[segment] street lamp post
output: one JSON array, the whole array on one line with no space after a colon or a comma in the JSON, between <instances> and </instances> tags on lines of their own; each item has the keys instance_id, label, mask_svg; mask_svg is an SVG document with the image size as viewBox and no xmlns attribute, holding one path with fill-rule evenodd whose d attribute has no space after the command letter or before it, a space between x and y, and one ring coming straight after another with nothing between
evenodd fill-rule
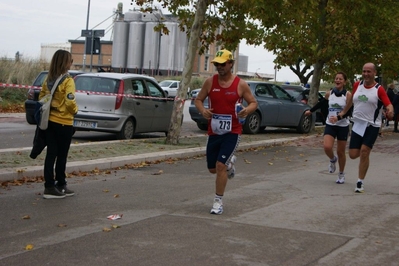
<instances>
[{"instance_id":1,"label":"street lamp post","mask_svg":"<svg viewBox=\"0 0 399 266\"><path fill-rule=\"evenodd\" d=\"M84 51L83 58L83 63L82 70L85 71L86 63L86 57L87 41L87 37L85 37ZM90 0L88 0L88 6L87 15L86 28L86 32L88 29L89 20L90 6Z\"/></svg>"}]
</instances>

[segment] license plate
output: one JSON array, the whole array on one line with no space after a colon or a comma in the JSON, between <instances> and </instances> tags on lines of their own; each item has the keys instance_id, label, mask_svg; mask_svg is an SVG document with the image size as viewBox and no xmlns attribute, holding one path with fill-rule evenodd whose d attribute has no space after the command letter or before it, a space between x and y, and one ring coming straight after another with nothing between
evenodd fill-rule
<instances>
[{"instance_id":1,"label":"license plate","mask_svg":"<svg viewBox=\"0 0 399 266\"><path fill-rule=\"evenodd\" d=\"M72 124L76 127L94 128L98 127L96 122L84 121L78 120L74 120L74 124Z\"/></svg>"}]
</instances>

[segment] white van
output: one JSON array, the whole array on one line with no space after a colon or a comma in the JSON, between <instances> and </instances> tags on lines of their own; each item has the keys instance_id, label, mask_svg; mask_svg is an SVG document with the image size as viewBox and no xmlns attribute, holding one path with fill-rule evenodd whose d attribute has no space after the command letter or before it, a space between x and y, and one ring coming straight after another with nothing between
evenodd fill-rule
<instances>
[{"instance_id":1,"label":"white van","mask_svg":"<svg viewBox=\"0 0 399 266\"><path fill-rule=\"evenodd\" d=\"M174 80L164 80L159 83L159 84L162 89L166 92L167 97L176 97L179 86L180 81Z\"/></svg>"}]
</instances>

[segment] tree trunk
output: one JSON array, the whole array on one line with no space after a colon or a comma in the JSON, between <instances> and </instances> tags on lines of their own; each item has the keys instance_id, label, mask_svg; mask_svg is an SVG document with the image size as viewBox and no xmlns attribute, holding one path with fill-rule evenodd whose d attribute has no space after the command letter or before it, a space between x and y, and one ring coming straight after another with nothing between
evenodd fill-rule
<instances>
[{"instance_id":1,"label":"tree trunk","mask_svg":"<svg viewBox=\"0 0 399 266\"><path fill-rule=\"evenodd\" d=\"M312 81L310 85L310 89L309 93L308 104L309 105L313 107L317 103L319 98L318 95L323 67L324 67L324 62L320 60L312 66L314 67L313 71L313 74ZM312 123L312 131L315 130L315 123Z\"/></svg>"},{"instance_id":2,"label":"tree trunk","mask_svg":"<svg viewBox=\"0 0 399 266\"><path fill-rule=\"evenodd\" d=\"M310 89L308 103L310 106L314 106L318 101L318 94L320 86L321 77L323 68L324 66L324 62L320 60L318 62L314 64L314 70L311 84Z\"/></svg>"},{"instance_id":3,"label":"tree trunk","mask_svg":"<svg viewBox=\"0 0 399 266\"><path fill-rule=\"evenodd\" d=\"M193 66L195 57L197 53L198 49L199 38L201 33L202 27L205 21L205 16L207 8L207 0L199 0L197 3L197 8L193 24L190 32L190 36L186 55L186 59L182 75L182 80L180 83L176 98L175 97L174 107L170 123L168 134L166 140L166 144L170 144L175 145L179 144L179 138L183 119L183 115L184 105L187 95L188 87L190 83L193 70Z\"/></svg>"}]
</instances>

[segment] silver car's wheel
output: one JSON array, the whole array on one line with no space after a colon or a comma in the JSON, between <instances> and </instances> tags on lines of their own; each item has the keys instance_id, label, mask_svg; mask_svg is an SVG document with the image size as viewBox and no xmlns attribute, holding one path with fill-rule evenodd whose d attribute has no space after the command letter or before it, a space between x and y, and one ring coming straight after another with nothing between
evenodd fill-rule
<instances>
[{"instance_id":1,"label":"silver car's wheel","mask_svg":"<svg viewBox=\"0 0 399 266\"><path fill-rule=\"evenodd\" d=\"M243 126L243 133L248 134L256 134L259 132L260 128L260 123L261 123L260 119L260 115L256 112L252 113L253 114L248 115Z\"/></svg>"},{"instance_id":2,"label":"silver car's wheel","mask_svg":"<svg viewBox=\"0 0 399 266\"><path fill-rule=\"evenodd\" d=\"M132 119L128 119L125 123L121 130L117 135L117 138L120 139L132 139L134 135L134 123Z\"/></svg>"}]
</instances>

